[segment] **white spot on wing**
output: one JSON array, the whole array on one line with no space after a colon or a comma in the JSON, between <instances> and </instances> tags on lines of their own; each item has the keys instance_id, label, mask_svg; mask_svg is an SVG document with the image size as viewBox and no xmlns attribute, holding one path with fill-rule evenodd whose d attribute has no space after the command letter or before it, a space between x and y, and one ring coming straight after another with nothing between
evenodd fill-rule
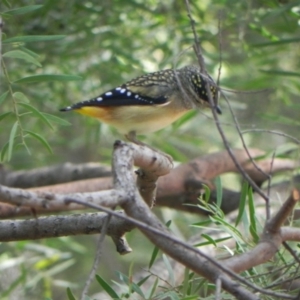
<instances>
[{"instance_id":1,"label":"white spot on wing","mask_svg":"<svg viewBox=\"0 0 300 300\"><path fill-rule=\"evenodd\" d=\"M101 97L96 98L97 101L102 101L104 99Z\"/></svg>"},{"instance_id":2,"label":"white spot on wing","mask_svg":"<svg viewBox=\"0 0 300 300\"><path fill-rule=\"evenodd\" d=\"M111 96L112 94L112 92L106 92L105 95L107 96Z\"/></svg>"},{"instance_id":3,"label":"white spot on wing","mask_svg":"<svg viewBox=\"0 0 300 300\"><path fill-rule=\"evenodd\" d=\"M114 89L118 91L121 90L121 87L117 87L118 88Z\"/></svg>"},{"instance_id":4,"label":"white spot on wing","mask_svg":"<svg viewBox=\"0 0 300 300\"><path fill-rule=\"evenodd\" d=\"M126 88L125 90L124 88L120 90L120 93L125 93L126 92Z\"/></svg>"},{"instance_id":5,"label":"white spot on wing","mask_svg":"<svg viewBox=\"0 0 300 300\"><path fill-rule=\"evenodd\" d=\"M131 96L131 92L128 91L127 94L128 98L129 97Z\"/></svg>"}]
</instances>

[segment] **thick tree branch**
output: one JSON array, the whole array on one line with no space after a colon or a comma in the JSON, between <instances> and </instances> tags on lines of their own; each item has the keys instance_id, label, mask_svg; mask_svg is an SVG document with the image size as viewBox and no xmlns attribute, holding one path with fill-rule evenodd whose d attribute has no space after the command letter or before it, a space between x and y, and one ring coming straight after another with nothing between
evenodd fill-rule
<instances>
[{"instance_id":1,"label":"thick tree branch","mask_svg":"<svg viewBox=\"0 0 300 300\"><path fill-rule=\"evenodd\" d=\"M173 208L196 213L203 213L199 208L185 205L183 204L197 204L199 196L201 192L203 183L208 184L212 190L212 197L211 201L214 201L214 187L211 181L214 177L227 172L236 172L237 170L229 157L227 152L224 151L197 158L186 164L182 164L163 177L160 177L157 183L157 194L156 205L167 206ZM40 201L42 205L35 206L36 214L49 213L56 211L64 211L72 209L83 209L78 205L66 206L64 201L56 201L56 194L69 193L92 192L112 189L112 178L106 178L83 180L62 184L37 188L27 190L38 192L39 197L45 197ZM261 183L266 179L262 175L250 162L244 150L234 150L234 154L236 158L243 166L246 171L256 182ZM17 210L14 206L0 204L0 217L5 218L26 215L32 215L32 210L20 206ZM222 204L223 211L227 213L237 208L239 201L239 193L233 192L225 189L223 193L224 197ZM139 178L140 191L145 198L145 192L149 195L149 189L151 190L156 180L150 168L146 177L145 166L142 173L144 175ZM289 170L294 169L298 164L292 160L284 159L275 159L273 163L272 174L285 170ZM12 202L12 198L8 199L6 194L7 188L4 188L0 194L0 202L10 203L16 205L20 205L22 200ZM258 160L257 163L264 171L270 170L270 159ZM143 157L149 157L149 162L143 162L139 157L139 163L146 164L147 168L150 164L154 156L150 153ZM253 157L262 155L263 151L255 149L249 149ZM47 197L51 198L52 206L47 206ZM141 185L141 178L143 178L143 184ZM154 199L152 194L149 199ZM20 190L19 195L24 193ZM46 209L42 206L46 204Z\"/></svg>"}]
</instances>

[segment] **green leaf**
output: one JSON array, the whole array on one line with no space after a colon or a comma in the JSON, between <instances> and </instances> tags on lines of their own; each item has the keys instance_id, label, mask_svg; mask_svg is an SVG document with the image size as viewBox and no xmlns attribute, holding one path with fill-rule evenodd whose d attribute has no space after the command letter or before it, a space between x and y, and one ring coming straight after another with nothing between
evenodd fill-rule
<instances>
[{"instance_id":1,"label":"green leaf","mask_svg":"<svg viewBox=\"0 0 300 300\"><path fill-rule=\"evenodd\" d=\"M18 122L16 121L13 126L10 133L8 144L7 157L7 159L9 162L12 156L12 153L14 142L15 139L18 126Z\"/></svg>"},{"instance_id":2,"label":"green leaf","mask_svg":"<svg viewBox=\"0 0 300 300\"><path fill-rule=\"evenodd\" d=\"M296 72L285 71L279 70L264 70L260 69L259 71L267 74L283 76L289 76L300 77L300 73Z\"/></svg>"},{"instance_id":3,"label":"green leaf","mask_svg":"<svg viewBox=\"0 0 300 300\"><path fill-rule=\"evenodd\" d=\"M184 279L182 283L182 291L183 295L189 295L191 291L189 290L191 290L190 277L191 279L190 275L190 271L192 275L194 273L192 272L187 268L185 268L184 275Z\"/></svg>"},{"instance_id":4,"label":"green leaf","mask_svg":"<svg viewBox=\"0 0 300 300\"><path fill-rule=\"evenodd\" d=\"M43 36L35 35L32 35L28 36L18 36L6 39L1 42L4 44L19 42L21 43L34 42L43 42L59 40L65 38L65 36L63 35L47 35Z\"/></svg>"},{"instance_id":5,"label":"green leaf","mask_svg":"<svg viewBox=\"0 0 300 300\"><path fill-rule=\"evenodd\" d=\"M67 291L67 295L69 300L76 300L76 299L73 294L70 288L68 286Z\"/></svg>"},{"instance_id":6,"label":"green leaf","mask_svg":"<svg viewBox=\"0 0 300 300\"><path fill-rule=\"evenodd\" d=\"M10 8L11 6L11 5L8 0L2 0L2 1L6 7Z\"/></svg>"},{"instance_id":7,"label":"green leaf","mask_svg":"<svg viewBox=\"0 0 300 300\"><path fill-rule=\"evenodd\" d=\"M82 77L74 75L69 75L63 74L65 75L46 74L42 74L40 75L36 75L25 77L15 81L14 83L27 83L40 82L59 81L65 82L68 81L72 81L81 80L82 78Z\"/></svg>"},{"instance_id":8,"label":"green leaf","mask_svg":"<svg viewBox=\"0 0 300 300\"><path fill-rule=\"evenodd\" d=\"M8 52L7 52L3 54L3 57L15 58L24 60L33 64L39 67L42 67L42 65L34 58L30 55L20 50L13 50Z\"/></svg>"},{"instance_id":9,"label":"green leaf","mask_svg":"<svg viewBox=\"0 0 300 300\"><path fill-rule=\"evenodd\" d=\"M289 39L283 39L276 41L264 42L260 43L252 44L249 46L255 47L259 47L274 46L283 45L281 44L298 43L300 40L300 38L291 38Z\"/></svg>"},{"instance_id":10,"label":"green leaf","mask_svg":"<svg viewBox=\"0 0 300 300\"><path fill-rule=\"evenodd\" d=\"M114 299L121 299L118 295L114 290L114 289L110 287L108 283L102 278L98 275L96 275L96 279L100 285L106 292L109 295Z\"/></svg>"},{"instance_id":11,"label":"green leaf","mask_svg":"<svg viewBox=\"0 0 300 300\"><path fill-rule=\"evenodd\" d=\"M14 9L9 10L4 12L4 14L9 15L18 15L25 14L29 12L34 11L41 8L42 7L44 6L42 5L28 5L30 6L26 6Z\"/></svg>"},{"instance_id":12,"label":"green leaf","mask_svg":"<svg viewBox=\"0 0 300 300\"><path fill-rule=\"evenodd\" d=\"M151 269L152 266L155 261L159 251L159 248L156 246L155 246L152 253L151 258L149 262L148 268Z\"/></svg>"},{"instance_id":13,"label":"green leaf","mask_svg":"<svg viewBox=\"0 0 300 300\"><path fill-rule=\"evenodd\" d=\"M26 109L33 113L35 116L39 118L43 121L52 129L53 129L53 127L46 117L39 111L35 108L29 104L21 102L18 102L18 105L22 106Z\"/></svg>"},{"instance_id":14,"label":"green leaf","mask_svg":"<svg viewBox=\"0 0 300 300\"><path fill-rule=\"evenodd\" d=\"M185 123L187 122L197 115L198 112L196 110L192 110L188 112L178 120L177 121L173 123L172 127L176 130Z\"/></svg>"},{"instance_id":15,"label":"green leaf","mask_svg":"<svg viewBox=\"0 0 300 300\"><path fill-rule=\"evenodd\" d=\"M130 278L124 274L118 271L117 272L117 273L121 281L125 283L129 288L130 286L130 291L132 294L132 290L133 291L140 295L143 299L145 298L144 294L141 289L139 285L131 281L133 280L129 279L132 278L132 275L130 275Z\"/></svg>"},{"instance_id":16,"label":"green leaf","mask_svg":"<svg viewBox=\"0 0 300 300\"><path fill-rule=\"evenodd\" d=\"M299 149L299 145L292 143L286 143L281 145L279 145L276 149L276 153L275 151L276 157L282 156L281 157L287 156L290 156L291 152L294 151L298 151ZM273 158L273 153L271 155ZM287 157L289 158L291 157Z\"/></svg>"},{"instance_id":17,"label":"green leaf","mask_svg":"<svg viewBox=\"0 0 300 300\"><path fill-rule=\"evenodd\" d=\"M209 244L213 244L216 248L217 246L217 245L214 239L212 239L209 235L205 234L202 234L200 235L209 241Z\"/></svg>"},{"instance_id":18,"label":"green leaf","mask_svg":"<svg viewBox=\"0 0 300 300\"><path fill-rule=\"evenodd\" d=\"M210 199L211 193L210 189L207 185L203 184L202 186L204 189L205 190L204 195L204 201L208 203Z\"/></svg>"},{"instance_id":19,"label":"green leaf","mask_svg":"<svg viewBox=\"0 0 300 300\"><path fill-rule=\"evenodd\" d=\"M6 98L9 92L10 91L7 91L3 93L0 97L0 106L2 103Z\"/></svg>"},{"instance_id":20,"label":"green leaf","mask_svg":"<svg viewBox=\"0 0 300 300\"><path fill-rule=\"evenodd\" d=\"M221 207L222 199L222 190L223 192L221 178L219 176L215 178L215 182L217 195L217 203L216 203L219 208Z\"/></svg>"},{"instance_id":21,"label":"green leaf","mask_svg":"<svg viewBox=\"0 0 300 300\"><path fill-rule=\"evenodd\" d=\"M12 114L12 112L5 112L7 113L0 114L0 121L1 121L7 116Z\"/></svg>"},{"instance_id":22,"label":"green leaf","mask_svg":"<svg viewBox=\"0 0 300 300\"><path fill-rule=\"evenodd\" d=\"M26 130L23 131L25 132L39 141L40 141L49 152L51 154L53 154L53 152L48 142L40 135L34 132Z\"/></svg>"},{"instance_id":23,"label":"green leaf","mask_svg":"<svg viewBox=\"0 0 300 300\"><path fill-rule=\"evenodd\" d=\"M169 274L170 285L175 286L175 281L174 272L172 268L171 264L168 258L165 254L162 255L163 259L163 260Z\"/></svg>"},{"instance_id":24,"label":"green leaf","mask_svg":"<svg viewBox=\"0 0 300 300\"><path fill-rule=\"evenodd\" d=\"M220 242L222 242L232 238L233 237L230 236L222 238L218 239L215 239L214 241L216 244ZM210 245L211 243L211 241L205 241L207 242L203 242L195 244L194 247L199 247L207 245Z\"/></svg>"},{"instance_id":25,"label":"green leaf","mask_svg":"<svg viewBox=\"0 0 300 300\"><path fill-rule=\"evenodd\" d=\"M137 284L138 286L142 286L144 283L145 282L153 275L149 275L147 276L146 277L141 279Z\"/></svg>"},{"instance_id":26,"label":"green leaf","mask_svg":"<svg viewBox=\"0 0 300 300\"><path fill-rule=\"evenodd\" d=\"M256 115L260 116L265 119L270 120L274 122L282 123L282 124L295 126L300 126L300 122L294 119L291 119L291 117L287 117L280 115L265 113L259 113Z\"/></svg>"},{"instance_id":27,"label":"green leaf","mask_svg":"<svg viewBox=\"0 0 300 300\"><path fill-rule=\"evenodd\" d=\"M146 299L153 299L154 294L156 290L158 283L158 279L157 276L150 290L149 291L148 296L147 294Z\"/></svg>"},{"instance_id":28,"label":"green leaf","mask_svg":"<svg viewBox=\"0 0 300 300\"><path fill-rule=\"evenodd\" d=\"M148 268L151 269L152 266L158 254L159 250L160 249L156 246L155 246L152 253ZM169 220L168 222L167 220L166 227L167 225L168 229L171 224L171 220Z\"/></svg>"},{"instance_id":29,"label":"green leaf","mask_svg":"<svg viewBox=\"0 0 300 300\"><path fill-rule=\"evenodd\" d=\"M15 99L16 99L23 102L28 103L30 102L26 95L24 93L20 92L15 92L13 95Z\"/></svg>"},{"instance_id":30,"label":"green leaf","mask_svg":"<svg viewBox=\"0 0 300 300\"><path fill-rule=\"evenodd\" d=\"M65 120L54 115L53 115L46 113L42 113L45 117L46 118L51 122L56 123L63 126L68 126L72 125L71 123Z\"/></svg>"},{"instance_id":31,"label":"green leaf","mask_svg":"<svg viewBox=\"0 0 300 300\"><path fill-rule=\"evenodd\" d=\"M249 209L250 227L250 232L255 242L257 243L259 239L259 237L257 233L256 221L255 212L255 206L253 197L253 193L252 188L248 188L248 203Z\"/></svg>"},{"instance_id":32,"label":"green leaf","mask_svg":"<svg viewBox=\"0 0 300 300\"><path fill-rule=\"evenodd\" d=\"M246 200L247 198L248 188L249 186L247 181L245 181L242 186L241 194L240 198L239 207L238 215L236 219L235 226L237 226L242 218L243 215L245 211Z\"/></svg>"},{"instance_id":33,"label":"green leaf","mask_svg":"<svg viewBox=\"0 0 300 300\"><path fill-rule=\"evenodd\" d=\"M19 49L26 53L34 58L38 59L40 56L40 55L25 47L19 47Z\"/></svg>"},{"instance_id":34,"label":"green leaf","mask_svg":"<svg viewBox=\"0 0 300 300\"><path fill-rule=\"evenodd\" d=\"M5 156L7 153L9 142L5 143L6 144L2 147L1 154L1 161L2 163L5 159Z\"/></svg>"}]
</instances>

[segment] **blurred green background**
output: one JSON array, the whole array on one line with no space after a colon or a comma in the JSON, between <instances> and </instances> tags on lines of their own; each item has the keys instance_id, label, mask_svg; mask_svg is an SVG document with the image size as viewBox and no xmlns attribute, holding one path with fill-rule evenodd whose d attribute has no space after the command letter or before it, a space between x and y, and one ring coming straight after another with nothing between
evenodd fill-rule
<instances>
[{"instance_id":1,"label":"blurred green background","mask_svg":"<svg viewBox=\"0 0 300 300\"><path fill-rule=\"evenodd\" d=\"M123 138L115 130L93 119L73 113L60 113L59 109L72 103L92 98L120 84L145 73L167 68L180 67L198 62L192 48L194 40L184 1L132 0L93 1L53 0L37 1L1 0L0 11L4 23L2 31L2 59L0 79L0 140L1 160L5 168L16 169L29 169L71 161L79 163L94 161L110 163L113 140ZM218 76L221 57L220 85L227 97L243 130L257 129L278 130L297 138L299 129L300 55L300 1L267 1L200 0L191 2L192 13L203 51L208 72L216 80ZM23 290L22 299L40 299L41 295L61 300L65 295L65 286L72 286L80 291L93 261L95 237L53 239L32 243L19 242L0 245L0 267L8 273L8 267L3 267L8 260L21 270L19 286L27 287ZM190 113L167 128L142 138L145 142L170 154L178 161L183 162L200 155L220 150L224 148L209 111L209 109ZM138 264L145 259L145 250L150 260L150 245L139 233L133 233L128 235L133 247L144 246L125 257L120 257L109 248L114 247L107 241L105 255L104 278L114 277L114 269L126 272L127 267L122 263L134 261ZM267 151L272 151L292 141L285 137L268 133L246 133L244 137L249 147L257 147ZM220 104L223 114L220 118L231 147L242 147L226 102L221 98ZM177 229L190 234L195 231L180 227L191 222L190 215L163 210L159 212L165 221L171 217L177 221ZM55 278L49 270L53 268L58 268ZM43 78L44 74L57 75ZM19 36L19 40L8 40ZM26 12L25 6L32 7ZM94 291L100 290L95 285Z\"/></svg>"}]
</instances>

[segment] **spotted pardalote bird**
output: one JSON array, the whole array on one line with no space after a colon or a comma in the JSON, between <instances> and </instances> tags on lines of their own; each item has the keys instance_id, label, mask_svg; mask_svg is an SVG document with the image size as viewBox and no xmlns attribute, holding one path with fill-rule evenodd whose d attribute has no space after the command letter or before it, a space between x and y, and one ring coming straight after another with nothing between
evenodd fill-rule
<instances>
[{"instance_id":1,"label":"spotted pardalote bird","mask_svg":"<svg viewBox=\"0 0 300 300\"><path fill-rule=\"evenodd\" d=\"M194 66L187 66L180 69L169 69L147 74L132 80L89 100L83 101L61 109L61 111L69 111L73 110L82 114L97 118L101 121L115 127L121 133L126 135L129 139L136 134L144 134L156 131L167 126L179 118L189 110L199 107L210 107L206 86L209 86L214 104L214 108L220 115L221 111L218 105L218 89L212 78L201 73L199 68Z\"/></svg>"}]
</instances>

